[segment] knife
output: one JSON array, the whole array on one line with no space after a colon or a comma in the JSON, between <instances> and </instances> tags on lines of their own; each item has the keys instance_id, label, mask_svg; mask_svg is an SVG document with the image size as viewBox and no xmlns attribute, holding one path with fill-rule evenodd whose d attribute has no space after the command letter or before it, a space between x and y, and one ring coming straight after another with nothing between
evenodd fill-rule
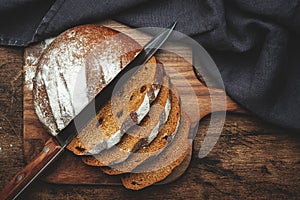
<instances>
[{"instance_id":1,"label":"knife","mask_svg":"<svg viewBox=\"0 0 300 200\"><path fill-rule=\"evenodd\" d=\"M37 157L13 177L7 184L0 193L0 199L15 199L40 175L60 156L66 147L77 135L92 118L95 117L95 110L97 111L110 99L114 88L120 79L127 81L149 60L166 41L176 26L177 22L175 22L166 29L165 29L148 42L137 56L119 72L115 78L95 96L93 100L88 103L79 114L74 117L67 126L58 133L55 137L51 137L45 144L43 149Z\"/></svg>"}]
</instances>

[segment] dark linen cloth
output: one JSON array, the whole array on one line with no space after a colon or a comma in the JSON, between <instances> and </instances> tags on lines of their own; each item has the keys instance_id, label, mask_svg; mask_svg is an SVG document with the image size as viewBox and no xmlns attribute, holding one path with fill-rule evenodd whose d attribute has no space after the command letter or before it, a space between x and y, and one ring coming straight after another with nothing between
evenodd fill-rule
<instances>
[{"instance_id":1,"label":"dark linen cloth","mask_svg":"<svg viewBox=\"0 0 300 200\"><path fill-rule=\"evenodd\" d=\"M0 44L11 46L25 46L48 37L56 35L70 27L81 24L97 22L104 19L114 19L134 27L146 27L150 26L165 27L177 19L178 23L176 30L184 33L192 37L202 45L210 54L216 63L221 73L228 94L240 104L263 119L275 124L294 129L300 129L300 53L299 49L300 43L300 0L294 0L216 0L117 0L113 1L109 0L98 1L94 0L59 0L55 1L47 0L42 1L36 0L0 0Z\"/></svg>"}]
</instances>

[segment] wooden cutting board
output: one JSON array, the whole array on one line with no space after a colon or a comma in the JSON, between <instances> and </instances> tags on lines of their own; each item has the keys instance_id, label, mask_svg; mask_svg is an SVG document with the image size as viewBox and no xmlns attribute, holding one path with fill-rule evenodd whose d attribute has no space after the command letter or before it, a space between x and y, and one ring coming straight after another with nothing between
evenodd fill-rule
<instances>
[{"instance_id":1,"label":"wooden cutting board","mask_svg":"<svg viewBox=\"0 0 300 200\"><path fill-rule=\"evenodd\" d=\"M192 65L192 51L189 47L177 45L169 45L167 49L173 49L180 53L180 55L166 51L159 51L156 56L162 63L177 72L186 79L196 95L196 103L201 111L200 113L193 110L189 110L190 105L195 105L195 99L189 96L190 94L187 90L186 85L181 81L182 79L171 71L169 72L172 80L179 90L182 101L182 107L188 108L182 112L186 112L191 116L197 116L192 120L192 129L195 128L199 120L211 112L210 99L212 93L208 91L208 88L197 79L194 73ZM28 163L39 154L48 138L51 137L47 132L46 128L40 123L35 113L32 98L32 80L38 58L46 44L42 43L31 46L26 49L24 55L25 64L24 69L25 74L24 91L24 138L24 149L25 159ZM63 184L87 184L110 185L121 185L120 176L110 176L103 173L99 168L88 166L82 163L81 158L66 150L64 153L46 173L42 178L47 182ZM150 40L151 36L113 21L108 21L100 24L105 25L128 35L143 45ZM175 180L183 174L189 165L192 153L192 147L190 151L181 165L175 169L169 177L159 184L163 184L171 182ZM241 112L245 112L241 108L234 103L230 98L226 96L226 101L225 110ZM216 89L213 93L216 97L223 92Z\"/></svg>"}]
</instances>

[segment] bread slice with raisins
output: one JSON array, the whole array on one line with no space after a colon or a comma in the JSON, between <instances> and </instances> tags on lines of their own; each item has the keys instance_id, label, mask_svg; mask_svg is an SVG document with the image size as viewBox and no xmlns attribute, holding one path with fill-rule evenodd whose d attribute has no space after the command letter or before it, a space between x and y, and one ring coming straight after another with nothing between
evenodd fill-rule
<instances>
[{"instance_id":1,"label":"bread slice with raisins","mask_svg":"<svg viewBox=\"0 0 300 200\"><path fill-rule=\"evenodd\" d=\"M171 93L172 97L170 113L168 119L160 131L157 136L150 144L139 149L134 153L130 155L128 159L123 162L118 164L112 165L108 168L109 167L102 168L102 171L110 175L114 175L131 172L137 167L150 160L153 159L162 152L165 148L172 140L175 136L178 130L180 119L181 110L180 105L180 101L177 90L174 86L171 86Z\"/></svg>"},{"instance_id":2,"label":"bread slice with raisins","mask_svg":"<svg viewBox=\"0 0 300 200\"><path fill-rule=\"evenodd\" d=\"M146 116L141 122L141 123L130 128L123 136L118 144L111 148L107 150L103 151L99 154L82 158L83 162L86 164L94 166L108 166L116 164L122 162L128 158L132 153L144 146L146 146L155 139L161 128L167 120L170 112L171 106L171 96L169 86L169 77L165 76L163 85L156 100L152 104L149 112Z\"/></svg>"}]
</instances>

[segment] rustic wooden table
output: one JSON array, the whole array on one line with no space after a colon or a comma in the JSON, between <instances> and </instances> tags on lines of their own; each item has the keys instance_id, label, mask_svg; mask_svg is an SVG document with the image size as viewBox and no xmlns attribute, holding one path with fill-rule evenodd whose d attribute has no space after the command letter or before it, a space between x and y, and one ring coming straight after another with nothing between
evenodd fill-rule
<instances>
[{"instance_id":1,"label":"rustic wooden table","mask_svg":"<svg viewBox=\"0 0 300 200\"><path fill-rule=\"evenodd\" d=\"M120 186L86 186L59 185L49 184L38 181L22 195L21 199L139 199L209 199L237 199L252 198L257 199L261 198L282 199L300 199L300 133L287 130L265 123L255 117L235 114L228 114L222 134L217 144L207 157L200 160L197 156L200 147L201 137L194 141L193 157L189 168L181 178L171 184L159 186L153 186L137 192L127 190ZM25 164L24 159L22 139L23 118L22 114L23 86L23 49L0 47L0 181L0 190ZM199 132L204 132L209 122L209 116L200 123Z\"/></svg>"}]
</instances>

